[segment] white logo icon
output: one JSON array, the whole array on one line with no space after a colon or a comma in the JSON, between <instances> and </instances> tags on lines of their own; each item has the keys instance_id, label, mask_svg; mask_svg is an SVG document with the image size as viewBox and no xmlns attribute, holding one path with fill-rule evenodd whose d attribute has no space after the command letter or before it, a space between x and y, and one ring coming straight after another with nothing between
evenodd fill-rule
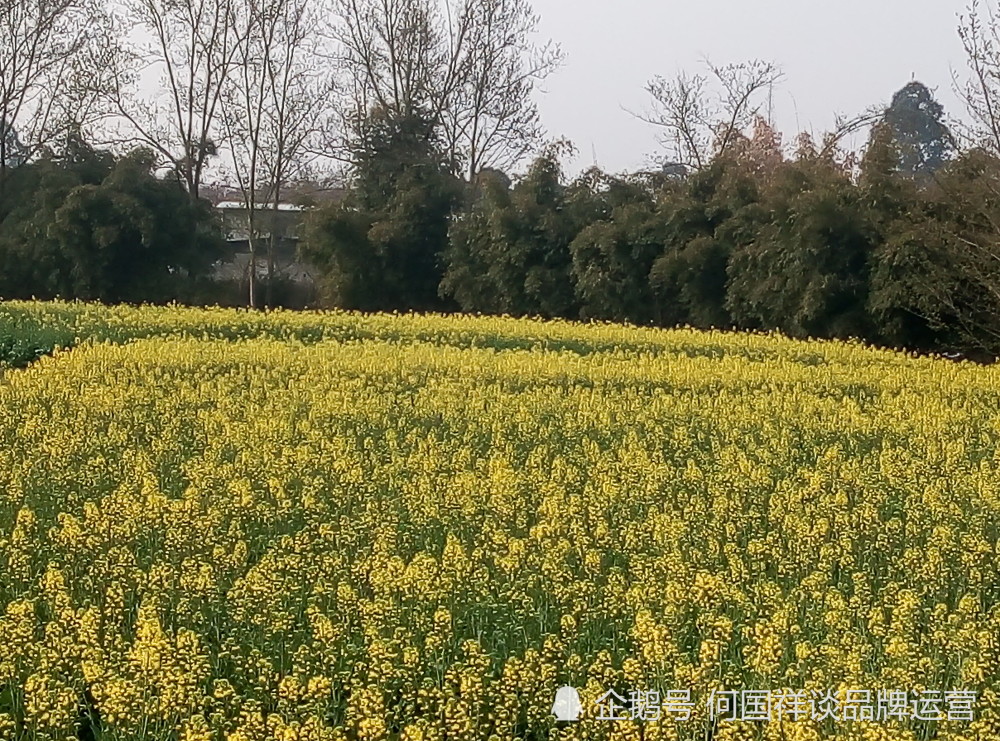
<instances>
[{"instance_id":1,"label":"white logo icon","mask_svg":"<svg viewBox=\"0 0 1000 741\"><path fill-rule=\"evenodd\" d=\"M557 690L554 703L551 711L557 721L577 721L582 711L582 706L578 692L576 689L570 686L563 686Z\"/></svg>"}]
</instances>

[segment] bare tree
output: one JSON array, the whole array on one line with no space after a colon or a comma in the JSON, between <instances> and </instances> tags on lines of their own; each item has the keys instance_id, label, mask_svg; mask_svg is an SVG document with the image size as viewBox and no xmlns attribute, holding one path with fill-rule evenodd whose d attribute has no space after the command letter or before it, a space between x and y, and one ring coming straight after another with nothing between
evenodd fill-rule
<instances>
[{"instance_id":1,"label":"bare tree","mask_svg":"<svg viewBox=\"0 0 1000 741\"><path fill-rule=\"evenodd\" d=\"M137 33L152 40L145 44L119 45L100 79L100 91L109 106L109 114L126 122L126 141L151 147L178 174L192 198L197 198L209 158L217 154L219 146L219 114L222 92L240 42L235 5L237 0L125 0L124 5L131 28L118 28L116 34L120 39ZM155 70L161 76L159 94L150 100L138 94L139 76L147 70Z\"/></svg>"},{"instance_id":2,"label":"bare tree","mask_svg":"<svg viewBox=\"0 0 1000 741\"><path fill-rule=\"evenodd\" d=\"M247 214L247 231L250 251L248 304L257 306L257 258L260 239L266 233L267 281L266 305L270 305L280 227L280 208L283 192L307 165L310 140L316 136L333 90L332 78L317 61L318 25L317 6L309 0L240 0L237 12L241 31L232 71L223 90L222 115L234 176L240 189Z\"/></svg>"},{"instance_id":3,"label":"bare tree","mask_svg":"<svg viewBox=\"0 0 1000 741\"><path fill-rule=\"evenodd\" d=\"M352 97L341 131L356 136L371 110L378 108L394 116L425 116L437 129L457 174L462 173L471 180L482 168L512 166L539 145L543 134L533 96L538 83L556 69L563 55L552 43L536 46L530 42L539 22L527 0L337 0L337 22L332 34L340 46L340 61L347 78L344 87Z\"/></svg>"},{"instance_id":4,"label":"bare tree","mask_svg":"<svg viewBox=\"0 0 1000 741\"><path fill-rule=\"evenodd\" d=\"M859 133L871 129L884 119L886 109L884 105L875 105L856 115L848 116L840 114L836 115L833 128L823 133L820 138L821 143L817 144L812 133L807 131L799 132L795 140L794 155L799 160L822 160L839 170L848 177L857 178L860 174L861 158L858 151L849 145L845 147L845 141Z\"/></svg>"},{"instance_id":5,"label":"bare tree","mask_svg":"<svg viewBox=\"0 0 1000 741\"><path fill-rule=\"evenodd\" d=\"M638 118L664 129L662 140L675 162L696 170L704 168L714 157L725 154L740 138L761 112L765 96L782 77L782 73L773 63L755 60L744 63L716 66L706 61L708 74L689 75L684 72L671 80L658 75L647 84L646 89L653 101L651 110Z\"/></svg>"},{"instance_id":6,"label":"bare tree","mask_svg":"<svg viewBox=\"0 0 1000 741\"><path fill-rule=\"evenodd\" d=\"M996 155L1000 155L1000 28L996 8L979 0L972 0L965 12L960 18L958 32L965 51L969 77L963 80L956 74L952 74L956 91L965 103L972 122L962 128L963 138L973 145L984 147Z\"/></svg>"},{"instance_id":7,"label":"bare tree","mask_svg":"<svg viewBox=\"0 0 1000 741\"><path fill-rule=\"evenodd\" d=\"M105 17L100 7L88 0L0 0L0 189L5 181L7 168L13 163L27 159L65 134L71 128L81 126L88 115L88 98L80 93L81 75L86 71L81 61L100 37L98 30Z\"/></svg>"},{"instance_id":8,"label":"bare tree","mask_svg":"<svg viewBox=\"0 0 1000 741\"><path fill-rule=\"evenodd\" d=\"M884 119L886 110L885 105L876 105L868 108L860 113L851 116L838 114L835 119L833 128L822 136L822 146L817 153L820 158L830 158L836 155L844 141L858 133L870 129ZM855 165L856 155L852 152L847 158L847 164L853 170Z\"/></svg>"},{"instance_id":9,"label":"bare tree","mask_svg":"<svg viewBox=\"0 0 1000 741\"><path fill-rule=\"evenodd\" d=\"M530 42L540 20L526 0L468 0L462 10L465 20L459 27L469 28L460 84L456 87L454 100L442 110L444 129L452 161L463 163L470 183L485 168L510 169L536 149L545 134L533 96L537 84L556 70L563 60L561 49L550 42L537 47Z\"/></svg>"},{"instance_id":10,"label":"bare tree","mask_svg":"<svg viewBox=\"0 0 1000 741\"><path fill-rule=\"evenodd\" d=\"M347 114L347 129L356 129L372 108L377 107L395 116L403 117L420 113L433 117L440 115L441 106L457 84L459 59L467 29L459 28L452 39L445 31L439 7L431 0L335 0L336 13L332 35L339 44L340 61L349 81L354 104Z\"/></svg>"}]
</instances>

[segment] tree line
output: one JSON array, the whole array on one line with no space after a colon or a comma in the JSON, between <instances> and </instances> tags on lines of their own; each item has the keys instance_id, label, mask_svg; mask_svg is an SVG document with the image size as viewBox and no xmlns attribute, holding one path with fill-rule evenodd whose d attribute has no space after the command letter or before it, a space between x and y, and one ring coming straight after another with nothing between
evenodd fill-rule
<instances>
[{"instance_id":1,"label":"tree line","mask_svg":"<svg viewBox=\"0 0 1000 741\"><path fill-rule=\"evenodd\" d=\"M7 267L0 288L3 295L68 295L117 301L176 291L177 276L194 275L218 253L218 240L207 239L202 194L212 174L236 185L245 209L251 259L249 305L271 304L277 210L295 182L352 172L356 153L371 136L372 118L420 116L429 122L446 150L451 175L470 178L486 167L513 167L537 146L543 134L532 91L557 66L563 56L556 45L532 43L539 20L525 0L93 0L0 0L0 259ZM76 198L77 189L117 188L105 179L121 165L164 198L163 203L146 208ZM176 286L148 294L128 281L129 270L117 270L127 260ZM154 248L160 207L169 213L178 190L190 201ZM57 221L93 222L93 229L77 228L72 247L47 224ZM105 286L89 288L79 274L106 269ZM258 259L268 267L263 297L257 292ZM48 209L28 217L24 205L44 199ZM77 265L75 255L94 252L95 265ZM140 256L151 251L163 256L156 267Z\"/></svg>"},{"instance_id":2,"label":"tree line","mask_svg":"<svg viewBox=\"0 0 1000 741\"><path fill-rule=\"evenodd\" d=\"M79 298L107 301L212 301L205 275L223 248L217 217L201 193L207 176L216 170L237 185L246 209L251 263L248 306L274 305L275 213L297 181L335 173L348 185L344 200L311 210L299 251L318 274L325 305L356 309L457 311L774 331L802 337L853 338L921 351L958 351L990 358L1000 353L1000 117L996 108L1000 63L993 9L974 0L958 26L970 72L958 87L966 105L962 124L949 123L931 91L915 80L897 92L888 106L841 120L820 141L804 134L788 145L763 114L767 97L782 77L776 65L756 60L648 82L649 110L636 114L661 131L665 166L644 173L612 174L593 168L569 180L560 165L571 144L547 139L532 92L563 61L558 45L531 43L539 21L526 0L126 0L115 14L97 0L0 1L0 295ZM846 144L861 130L868 141L856 152ZM259 287L257 259L268 268Z\"/></svg>"},{"instance_id":3,"label":"tree line","mask_svg":"<svg viewBox=\"0 0 1000 741\"><path fill-rule=\"evenodd\" d=\"M459 181L450 172L433 126L419 118L383 117L357 151L352 192L346 201L316 212L303 251L322 270L326 298L332 305L365 310L435 310L618 321L645 325L777 331L796 337L849 338L920 351L957 351L987 359L1000 351L999 151L987 143L963 149L928 87L913 81L897 92L888 108L843 121L820 142L801 134L790 151L753 102L779 74L771 65L754 63L709 71L707 78L655 82L659 122L675 144L673 165L654 172L614 176L594 168L568 181L559 166L566 144L547 147L515 182L500 170L483 170L470 182ZM859 154L841 146L847 134L869 126L867 143ZM724 90L716 110L698 104L713 80Z\"/></svg>"}]
</instances>

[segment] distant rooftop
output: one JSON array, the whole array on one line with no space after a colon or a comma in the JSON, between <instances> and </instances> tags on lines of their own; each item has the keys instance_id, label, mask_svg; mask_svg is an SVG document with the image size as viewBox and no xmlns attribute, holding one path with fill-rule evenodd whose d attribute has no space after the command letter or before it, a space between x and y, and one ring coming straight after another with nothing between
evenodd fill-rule
<instances>
[{"instance_id":1,"label":"distant rooftop","mask_svg":"<svg viewBox=\"0 0 1000 741\"><path fill-rule=\"evenodd\" d=\"M346 189L337 185L317 183L298 183L285 189L281 200L282 204L299 205L299 208L286 210L303 210L300 204L316 204L335 203L341 201L347 193ZM234 209L244 208L244 193L239 187L217 183L202 186L200 192L203 197L219 208ZM264 190L257 192L257 200L262 203L269 203L269 194ZM236 207L228 204L239 203Z\"/></svg>"},{"instance_id":2,"label":"distant rooftop","mask_svg":"<svg viewBox=\"0 0 1000 741\"><path fill-rule=\"evenodd\" d=\"M246 204L242 201L222 201L215 204L216 208L223 210L240 210L246 208ZM305 207L292 203L281 203L277 204L277 211L298 212L305 210ZM256 203L256 209L261 210L274 210L274 204L270 203Z\"/></svg>"}]
</instances>

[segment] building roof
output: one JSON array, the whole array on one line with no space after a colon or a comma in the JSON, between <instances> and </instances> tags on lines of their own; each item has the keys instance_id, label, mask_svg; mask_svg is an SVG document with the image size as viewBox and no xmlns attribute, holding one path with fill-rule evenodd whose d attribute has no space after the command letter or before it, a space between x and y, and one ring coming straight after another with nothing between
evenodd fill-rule
<instances>
[{"instance_id":1,"label":"building roof","mask_svg":"<svg viewBox=\"0 0 1000 741\"><path fill-rule=\"evenodd\" d=\"M330 184L301 182L290 185L284 189L282 202L289 203L313 203L318 205L328 203L342 201L348 191L344 187ZM218 207L223 203L231 202L242 203L243 199L243 191L236 187L220 183L202 185L200 195ZM257 199L262 202L267 202L269 198L266 189L261 189L257 194Z\"/></svg>"},{"instance_id":2,"label":"building roof","mask_svg":"<svg viewBox=\"0 0 1000 741\"><path fill-rule=\"evenodd\" d=\"M243 201L222 201L215 204L217 208L223 210L240 210L248 208ZM305 211L303 206L292 203L280 203L276 205L278 211L295 212ZM274 210L274 204L268 203L258 203L255 207L259 210Z\"/></svg>"}]
</instances>

